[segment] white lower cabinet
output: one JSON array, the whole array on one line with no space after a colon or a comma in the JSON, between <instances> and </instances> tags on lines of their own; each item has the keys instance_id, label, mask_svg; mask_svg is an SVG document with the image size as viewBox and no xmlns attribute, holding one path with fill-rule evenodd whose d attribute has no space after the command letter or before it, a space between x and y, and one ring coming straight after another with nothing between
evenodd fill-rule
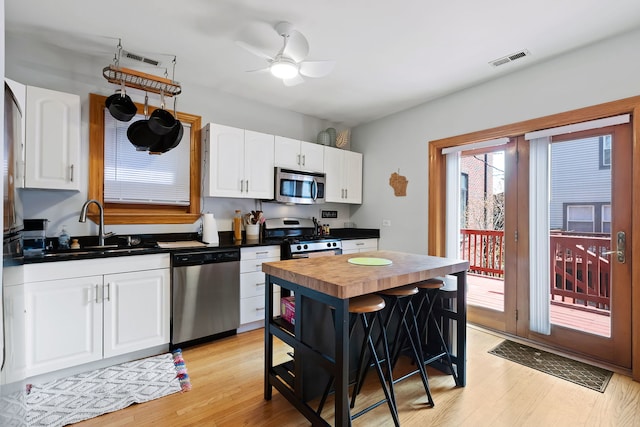
<instances>
[{"instance_id":1,"label":"white lower cabinet","mask_svg":"<svg viewBox=\"0 0 640 427\"><path fill-rule=\"evenodd\" d=\"M241 248L240 287L240 326L264 320L265 314L265 275L262 271L262 262L280 261L280 246L263 246L259 247ZM274 315L279 315L280 311L280 288L275 286L274 293Z\"/></svg>"},{"instance_id":2,"label":"white lower cabinet","mask_svg":"<svg viewBox=\"0 0 640 427\"><path fill-rule=\"evenodd\" d=\"M161 269L108 275L104 276L104 306L103 329L103 354L104 358L144 349L169 342L170 304L170 274L169 269Z\"/></svg>"},{"instance_id":3,"label":"white lower cabinet","mask_svg":"<svg viewBox=\"0 0 640 427\"><path fill-rule=\"evenodd\" d=\"M147 255L113 259L128 258L132 260L111 261L112 259L72 261L49 263L53 277L63 275L61 269L66 269L68 275L75 271L78 277L66 277L53 280L37 280L42 277L46 264L28 265L25 270L28 281L30 275L36 280L27 282L24 287L25 339L26 376L33 376L147 348L169 343L170 307L170 276L168 255ZM120 273L124 263L132 271ZM146 257L161 257L150 260L148 265L144 262ZM93 275L82 275L87 272L102 273Z\"/></svg>"},{"instance_id":4,"label":"white lower cabinet","mask_svg":"<svg viewBox=\"0 0 640 427\"><path fill-rule=\"evenodd\" d=\"M350 254L357 253L361 252L374 251L378 250L378 238L371 238L367 239L360 239L342 240L342 254Z\"/></svg>"},{"instance_id":5,"label":"white lower cabinet","mask_svg":"<svg viewBox=\"0 0 640 427\"><path fill-rule=\"evenodd\" d=\"M27 377L102 359L102 319L103 307L100 292L102 288L102 276L90 276L25 284L26 341L25 341Z\"/></svg>"}]
</instances>

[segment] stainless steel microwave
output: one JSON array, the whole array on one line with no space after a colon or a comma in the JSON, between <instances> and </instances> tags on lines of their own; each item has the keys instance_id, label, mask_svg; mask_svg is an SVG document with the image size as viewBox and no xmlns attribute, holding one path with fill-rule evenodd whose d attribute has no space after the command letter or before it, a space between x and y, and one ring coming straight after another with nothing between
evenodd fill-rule
<instances>
[{"instance_id":1,"label":"stainless steel microwave","mask_svg":"<svg viewBox=\"0 0 640 427\"><path fill-rule=\"evenodd\" d=\"M275 192L274 190L275 201L283 203L300 204L313 204L324 203L325 199L325 174L321 173L291 170L277 167L275 171Z\"/></svg>"}]
</instances>

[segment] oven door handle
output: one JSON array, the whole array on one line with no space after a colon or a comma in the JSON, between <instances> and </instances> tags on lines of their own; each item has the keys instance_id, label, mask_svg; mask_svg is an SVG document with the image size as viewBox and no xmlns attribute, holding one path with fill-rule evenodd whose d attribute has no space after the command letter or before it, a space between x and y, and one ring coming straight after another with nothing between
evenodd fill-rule
<instances>
[{"instance_id":1,"label":"oven door handle","mask_svg":"<svg viewBox=\"0 0 640 427\"><path fill-rule=\"evenodd\" d=\"M302 253L304 254L293 254L291 255L291 259L302 259L309 258L309 256L310 255Z\"/></svg>"}]
</instances>

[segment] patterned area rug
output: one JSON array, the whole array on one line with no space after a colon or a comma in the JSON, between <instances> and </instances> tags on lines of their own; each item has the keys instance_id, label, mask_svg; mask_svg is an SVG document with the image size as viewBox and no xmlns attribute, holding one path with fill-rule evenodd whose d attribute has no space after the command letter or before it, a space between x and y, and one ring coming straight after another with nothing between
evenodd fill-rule
<instances>
[{"instance_id":1,"label":"patterned area rug","mask_svg":"<svg viewBox=\"0 0 640 427\"><path fill-rule=\"evenodd\" d=\"M597 391L604 392L613 372L540 350L527 346L506 340L488 352L520 364Z\"/></svg>"},{"instance_id":2,"label":"patterned area rug","mask_svg":"<svg viewBox=\"0 0 640 427\"><path fill-rule=\"evenodd\" d=\"M9 425L16 425L58 427L88 419L124 408L134 403L142 403L181 391L188 391L191 387L180 349L172 353L168 353L80 374L43 384L28 385L25 395L13 394L0 400L0 411L5 413L23 414L24 418L15 420ZM11 408L10 404L21 406Z\"/></svg>"}]
</instances>

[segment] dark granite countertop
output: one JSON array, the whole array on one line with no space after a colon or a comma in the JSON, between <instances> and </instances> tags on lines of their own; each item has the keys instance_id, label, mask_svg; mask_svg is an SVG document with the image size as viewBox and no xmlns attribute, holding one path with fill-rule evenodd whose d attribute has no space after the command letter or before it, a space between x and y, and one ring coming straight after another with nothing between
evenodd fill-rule
<instances>
[{"instance_id":1,"label":"dark granite countertop","mask_svg":"<svg viewBox=\"0 0 640 427\"><path fill-rule=\"evenodd\" d=\"M137 243L127 246L127 235L118 235L110 237L105 241L105 245L117 245L117 247L96 249L86 247L97 245L97 236L72 236L79 241L81 248L61 250L57 249L57 238L47 238L47 244L48 250L42 255L24 257L24 264L29 264L75 260L167 253L175 253L187 251L209 250L213 248L227 249L262 246L279 245L279 242L271 240L246 240L243 235L243 241L234 241L232 232L219 232L219 244L196 247L174 248L159 248L156 242L200 241L197 233L175 233L130 235ZM333 228L331 232L331 237L346 239L379 238L379 229Z\"/></svg>"}]
</instances>

